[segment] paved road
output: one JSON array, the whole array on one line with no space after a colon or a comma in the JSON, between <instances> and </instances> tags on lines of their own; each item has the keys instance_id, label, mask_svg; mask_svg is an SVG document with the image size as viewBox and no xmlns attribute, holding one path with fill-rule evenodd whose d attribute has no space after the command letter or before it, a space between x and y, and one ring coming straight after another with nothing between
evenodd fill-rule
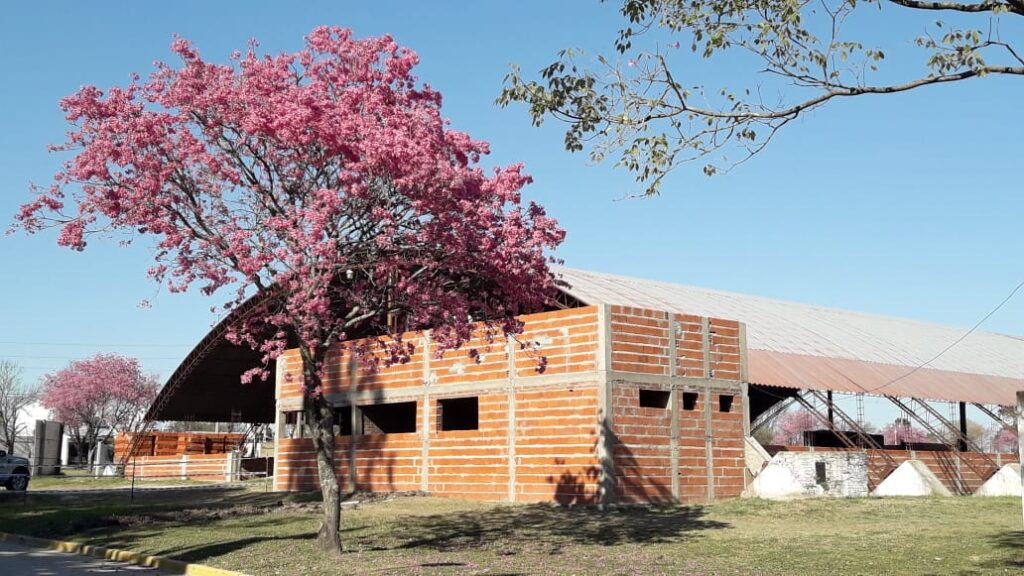
<instances>
[{"instance_id":1,"label":"paved road","mask_svg":"<svg viewBox=\"0 0 1024 576\"><path fill-rule=\"evenodd\" d=\"M72 576L106 574L120 574L126 576L164 576L172 573L155 569L136 566L121 562L109 561L91 557L25 547L13 543L0 541L0 574L24 576Z\"/></svg>"}]
</instances>

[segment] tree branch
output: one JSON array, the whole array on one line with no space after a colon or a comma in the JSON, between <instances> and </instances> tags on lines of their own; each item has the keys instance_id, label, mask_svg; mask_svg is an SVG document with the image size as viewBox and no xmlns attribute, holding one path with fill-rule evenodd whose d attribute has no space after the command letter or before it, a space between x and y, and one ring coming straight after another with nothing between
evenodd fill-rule
<instances>
[{"instance_id":1,"label":"tree branch","mask_svg":"<svg viewBox=\"0 0 1024 576\"><path fill-rule=\"evenodd\" d=\"M889 94L912 90L923 86L960 81L974 77L992 74L1024 75L1024 67L996 66L988 66L952 74L948 74L923 78L896 85L855 87L851 86L833 86L828 92L781 110L762 112L722 112L685 106L678 109L678 113L691 113L710 118L734 120L773 119L780 119L792 117L807 109L812 108L834 98L870 94Z\"/></svg>"},{"instance_id":2,"label":"tree branch","mask_svg":"<svg viewBox=\"0 0 1024 576\"><path fill-rule=\"evenodd\" d=\"M966 4L955 2L925 1L923 0L888 0L892 3L910 8L923 10L952 11L972 13L991 12L1001 8L1005 8L1009 11L1018 14L1024 14L1022 10L1022 3L1014 0L1009 0L1006 2L995 0L988 0L975 4Z\"/></svg>"}]
</instances>

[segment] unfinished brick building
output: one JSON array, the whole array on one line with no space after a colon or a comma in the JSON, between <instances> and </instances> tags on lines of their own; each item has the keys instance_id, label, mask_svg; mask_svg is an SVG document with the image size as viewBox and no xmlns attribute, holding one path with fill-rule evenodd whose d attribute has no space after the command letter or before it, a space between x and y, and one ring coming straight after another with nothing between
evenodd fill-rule
<instances>
[{"instance_id":1,"label":"unfinished brick building","mask_svg":"<svg viewBox=\"0 0 1024 576\"><path fill-rule=\"evenodd\" d=\"M1015 455L985 453L965 436L964 406L973 406L999 419L998 407L1013 405L1015 389L1024 388L1024 339L980 332L926 367L918 365L963 332L919 323L562 268L567 283L561 309L524 316L525 332L512 340L469 342L481 354L472 360L463 349L436 358L428 331L405 336L417 346L410 362L371 373L339 353L325 384L325 394L337 407L337 468L344 489L387 491L421 490L435 494L489 500L577 503L666 501L692 503L739 495L765 464L751 450L770 458L751 438L751 430L792 406L813 412L820 421L824 446L774 446L771 450L850 450L868 452L872 488L904 459L931 461L957 493L968 493ZM312 443L303 429L298 356L292 351L277 362L276 378L242 387L237 376L257 360L253 352L230 345L222 336L227 320L216 327L180 366L148 414L151 419L235 420L273 423L275 435L275 490L313 490L317 483ZM890 398L926 426L948 435L947 453L921 455L921 446L886 446L865 432L832 399L834 394ZM927 401L960 403L960 423L930 414Z\"/></svg>"},{"instance_id":2,"label":"unfinished brick building","mask_svg":"<svg viewBox=\"0 0 1024 576\"><path fill-rule=\"evenodd\" d=\"M429 333L407 335L420 341L411 362L371 373L347 369L348 358L338 356L324 391L338 407L338 471L349 490L421 490L436 494L493 500L593 503L603 499L704 501L715 496L737 496L744 487L741 327L737 322L628 307L597 305L525 316L525 332L500 343L469 342L481 352L474 362L463 349L434 359ZM279 364L277 395L279 409L276 488L282 490L308 489L316 486L316 470L311 440L302 437L301 393L297 383L302 369L296 354L290 354ZM541 373L538 355L547 358Z\"/></svg>"}]
</instances>

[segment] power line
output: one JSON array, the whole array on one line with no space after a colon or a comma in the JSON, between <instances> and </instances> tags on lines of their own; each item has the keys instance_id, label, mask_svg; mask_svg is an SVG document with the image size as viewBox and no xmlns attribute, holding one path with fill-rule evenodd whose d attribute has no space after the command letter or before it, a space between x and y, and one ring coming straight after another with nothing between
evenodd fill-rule
<instances>
[{"instance_id":1,"label":"power line","mask_svg":"<svg viewBox=\"0 0 1024 576\"><path fill-rule=\"evenodd\" d=\"M928 360L916 366L904 374L874 388L867 389L847 376L848 380L862 390L861 394L870 394L887 387L910 376L933 362L963 341L974 332L986 321L997 312L1024 287L1024 279L1012 289L1008 295L961 336ZM765 386L758 386L758 391L779 400L785 400L791 397L779 395L767 390Z\"/></svg>"},{"instance_id":2,"label":"power line","mask_svg":"<svg viewBox=\"0 0 1024 576\"><path fill-rule=\"evenodd\" d=\"M15 345L38 346L81 346L110 347L135 347L158 348L181 348L190 346L193 344L149 344L127 343L98 343L76 342L41 342L19 341L0 341L0 345Z\"/></svg>"},{"instance_id":3,"label":"power line","mask_svg":"<svg viewBox=\"0 0 1024 576\"><path fill-rule=\"evenodd\" d=\"M906 373L883 384L873 388L864 390L867 393L875 392L887 387L908 377L930 364L963 341L980 327L986 321L1005 305L1024 285L1024 280L1021 280L1002 301L985 315L965 333L938 353L928 360L916 366Z\"/></svg>"},{"instance_id":4,"label":"power line","mask_svg":"<svg viewBox=\"0 0 1024 576\"><path fill-rule=\"evenodd\" d=\"M33 355L6 355L0 356L0 360L7 359L38 359L61 360L76 360L85 359L88 357L78 356L55 356ZM178 356L174 356L170 357L132 357L137 360L179 360L182 358Z\"/></svg>"}]
</instances>

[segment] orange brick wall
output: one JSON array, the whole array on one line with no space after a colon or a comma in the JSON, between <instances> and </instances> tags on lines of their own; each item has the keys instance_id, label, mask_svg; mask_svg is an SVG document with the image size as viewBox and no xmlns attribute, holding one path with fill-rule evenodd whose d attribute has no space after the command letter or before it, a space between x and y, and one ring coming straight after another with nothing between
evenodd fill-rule
<instances>
[{"instance_id":1,"label":"orange brick wall","mask_svg":"<svg viewBox=\"0 0 1024 576\"><path fill-rule=\"evenodd\" d=\"M515 434L515 481L516 501L557 501L563 504L597 503L601 464L597 456L600 417L598 387L592 383L576 385L567 388L521 391L516 393Z\"/></svg>"},{"instance_id":2,"label":"orange brick wall","mask_svg":"<svg viewBox=\"0 0 1024 576\"><path fill-rule=\"evenodd\" d=\"M740 324L733 321L630 307L610 306L611 332L611 367L615 372L641 374L663 379L644 384L616 380L612 393L612 419L616 442L614 450L616 493L623 501L661 501L704 502L710 498L737 497L744 488L744 400L739 382L741 377ZM639 401L640 388L674 392L668 408L641 407ZM723 395L733 395L733 404L729 413L719 411L719 398ZM697 393L697 401L690 410L683 403L683 392ZM677 411L678 428L673 442L672 412Z\"/></svg>"},{"instance_id":3,"label":"orange brick wall","mask_svg":"<svg viewBox=\"0 0 1024 576\"><path fill-rule=\"evenodd\" d=\"M525 316L525 331L509 341L478 335L461 350L438 355L426 334L406 334L403 340L416 344L410 362L373 371L353 367L351 358L338 352L332 361L324 392L339 405L347 405L354 396L355 405L416 401L417 427L414 433L361 435L338 437L335 462L343 489L386 491L424 490L434 494L489 500L554 501L566 504L599 503L602 483L615 486L614 496L625 501L705 501L709 494L707 456L712 458L710 475L716 497L737 496L743 487L743 401L738 380L741 372L738 323L634 308L593 306ZM703 402L691 415L680 412L678 440L673 445L671 410L652 411L637 407L638 387L648 378L661 378L669 388L700 387L710 386L714 408L707 421L713 434L724 435L707 446ZM280 439L277 448L275 488L279 490L314 489L318 484L313 448L310 439ZM478 396L479 430L442 432L437 418L439 398ZM301 405L301 364L294 350L279 361L278 396L280 409L297 410ZM721 392L736 396L731 414L717 414L717 396ZM604 470L601 458L605 446L610 446L615 466ZM477 359L469 358L466 347L479 350ZM672 445L679 466L673 467ZM606 402L611 425L604 416Z\"/></svg>"},{"instance_id":4,"label":"orange brick wall","mask_svg":"<svg viewBox=\"0 0 1024 576\"><path fill-rule=\"evenodd\" d=\"M740 324L736 321L701 317L633 307L610 306L611 320L611 370L656 375L704 378L708 377L737 381L741 379ZM705 361L709 372L705 375ZM669 351L674 339L674 350ZM670 333L674 324L675 334Z\"/></svg>"},{"instance_id":5,"label":"orange brick wall","mask_svg":"<svg viewBox=\"0 0 1024 576\"><path fill-rule=\"evenodd\" d=\"M126 464L125 473L126 477L134 476L135 478L156 481L162 479L172 480L183 479L214 482L224 482L230 472L230 462L228 454L202 454L155 456L142 456L132 459Z\"/></svg>"},{"instance_id":6,"label":"orange brick wall","mask_svg":"<svg viewBox=\"0 0 1024 576\"><path fill-rule=\"evenodd\" d=\"M414 388L422 385L427 361L435 378L434 385L460 384L508 379L510 374L507 342L503 336L489 339L482 331L458 350L446 351L438 358L436 345L429 343L422 333L403 334L403 341L414 344L414 351L407 363L379 367L376 371L366 367L353 368L354 361L350 353L334 352L329 360L328 376L323 384L325 394L340 394L351 389L351 375L355 371L358 381L356 391L387 390L393 392L405 388ZM575 374L595 371L597 358L597 306L534 314L524 317L524 330L512 343L515 360L514 370L516 378L527 378L540 375ZM302 365L297 350L289 350L279 361L285 364L284 382L279 384L278 399L301 399ZM469 349L476 349L480 355L474 360L467 355ZM541 356L547 360L543 372L539 372Z\"/></svg>"},{"instance_id":7,"label":"orange brick wall","mask_svg":"<svg viewBox=\"0 0 1024 576\"><path fill-rule=\"evenodd\" d=\"M593 501L597 490L598 463L595 451L598 418L596 386L592 384L565 388L516 391L515 397L514 447L509 442L508 393L480 394L479 399L479 429L468 431L440 431L435 418L431 420L426 442L421 434L423 419L422 400L418 401L417 433L358 435L355 453L356 489L372 491L410 491L423 489L434 494L495 501L508 499L510 473L515 475L514 492L516 501ZM279 490L300 490L317 488L318 482L312 441L308 439L284 439L279 442L274 485ZM337 437L336 468L344 489L350 489L351 436ZM431 414L437 414L437 397L433 397ZM423 476L424 453L426 457L426 480Z\"/></svg>"},{"instance_id":8,"label":"orange brick wall","mask_svg":"<svg viewBox=\"0 0 1024 576\"><path fill-rule=\"evenodd\" d=\"M639 407L639 386L617 382L613 389L612 400L613 425L615 434L614 452L616 492L620 499L627 501L673 501L671 454L671 403L669 408Z\"/></svg>"},{"instance_id":9,"label":"orange brick wall","mask_svg":"<svg viewBox=\"0 0 1024 576\"><path fill-rule=\"evenodd\" d=\"M616 441L615 447L616 489L619 499L629 502L676 501L687 503L705 502L711 497L716 499L739 496L744 487L743 416L741 396L738 389L680 387L666 408L639 406L640 389L657 390L658 386L616 382L613 391L613 418ZM719 397L724 394L732 395L734 400L730 413L719 412ZM683 391L697 394L696 402L689 410L683 403ZM676 441L672 441L672 410L678 413ZM679 477L673 489L673 475Z\"/></svg>"},{"instance_id":10,"label":"orange brick wall","mask_svg":"<svg viewBox=\"0 0 1024 576\"><path fill-rule=\"evenodd\" d=\"M189 432L149 432L136 444L134 456L169 456L187 454L222 454L236 449L243 438L243 434L237 433ZM137 435L134 433L119 433L115 438L114 446L115 460L120 462Z\"/></svg>"}]
</instances>

